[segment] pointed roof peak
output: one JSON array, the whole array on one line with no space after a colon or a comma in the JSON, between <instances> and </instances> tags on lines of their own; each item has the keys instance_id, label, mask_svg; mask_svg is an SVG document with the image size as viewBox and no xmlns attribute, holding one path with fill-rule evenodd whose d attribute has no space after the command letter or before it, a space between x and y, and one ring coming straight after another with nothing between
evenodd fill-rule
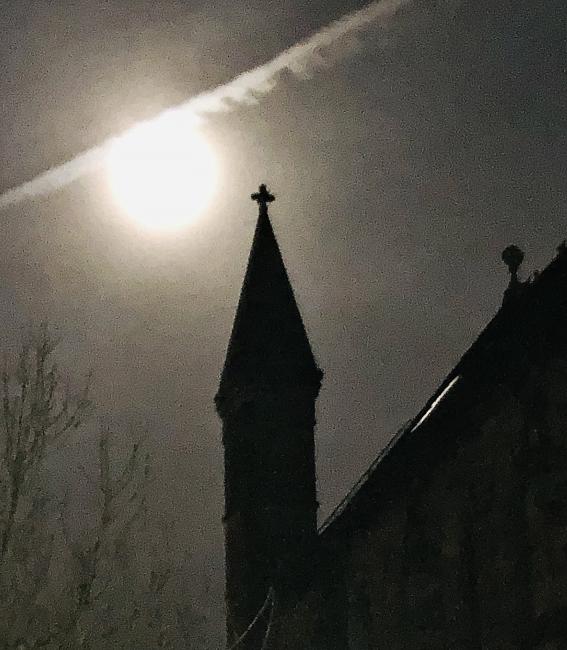
<instances>
[{"instance_id":1,"label":"pointed roof peak","mask_svg":"<svg viewBox=\"0 0 567 650\"><path fill-rule=\"evenodd\" d=\"M250 197L259 204L259 215L222 375L217 400L223 400L228 392L253 386L298 385L319 385L321 373L316 364L276 238L268 214L268 204L275 199L264 184Z\"/></svg>"}]
</instances>

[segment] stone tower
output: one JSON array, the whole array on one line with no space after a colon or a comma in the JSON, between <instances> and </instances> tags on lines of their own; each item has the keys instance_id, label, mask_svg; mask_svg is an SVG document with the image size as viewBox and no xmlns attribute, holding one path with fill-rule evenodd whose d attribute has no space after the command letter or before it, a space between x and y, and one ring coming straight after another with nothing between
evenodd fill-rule
<instances>
[{"instance_id":1,"label":"stone tower","mask_svg":"<svg viewBox=\"0 0 567 650\"><path fill-rule=\"evenodd\" d=\"M259 204L259 216L218 392L215 398L216 407L223 424L223 442L225 453L225 514L224 518L226 569L227 646L231 646L249 626L272 588L282 592L291 587L294 577L302 574L298 558L308 558L317 536L316 519L317 505L314 448L315 402L319 391L322 374L316 364L268 215L268 204L275 199L263 185L251 198ZM262 625L256 625L238 647L249 649L261 647Z\"/></svg>"}]
</instances>

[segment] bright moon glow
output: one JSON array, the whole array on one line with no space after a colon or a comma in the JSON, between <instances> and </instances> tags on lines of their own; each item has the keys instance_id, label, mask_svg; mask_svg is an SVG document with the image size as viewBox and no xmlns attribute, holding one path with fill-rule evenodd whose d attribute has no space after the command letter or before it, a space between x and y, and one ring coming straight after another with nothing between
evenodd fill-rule
<instances>
[{"instance_id":1,"label":"bright moon glow","mask_svg":"<svg viewBox=\"0 0 567 650\"><path fill-rule=\"evenodd\" d=\"M191 120L169 114L157 120L140 124L112 142L107 155L106 166L112 192L118 204L129 216L148 229L159 230L175 230L195 220L206 208L212 199L217 179L217 165L211 149L199 133Z\"/></svg>"}]
</instances>

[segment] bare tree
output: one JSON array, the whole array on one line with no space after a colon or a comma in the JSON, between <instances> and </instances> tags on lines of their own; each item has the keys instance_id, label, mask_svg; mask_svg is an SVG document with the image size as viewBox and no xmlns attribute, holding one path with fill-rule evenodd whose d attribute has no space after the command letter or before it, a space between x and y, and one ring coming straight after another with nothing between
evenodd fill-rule
<instances>
[{"instance_id":1,"label":"bare tree","mask_svg":"<svg viewBox=\"0 0 567 650\"><path fill-rule=\"evenodd\" d=\"M81 648L89 648L89 629L84 620L87 614L98 606L97 601L103 599L111 579L108 575L109 567L115 560L120 546L120 540L128 536L132 527L140 517L145 503L144 487L148 472L149 454L140 459L140 442L134 442L121 466L113 468L110 451L111 435L107 428L99 431L98 448L98 480L99 505L95 530L90 542L80 542L74 539L65 523L65 512L61 513L62 529L68 546L77 568L76 574L77 578L73 591L73 597L66 625L59 631L60 647Z\"/></svg>"},{"instance_id":2,"label":"bare tree","mask_svg":"<svg viewBox=\"0 0 567 650\"><path fill-rule=\"evenodd\" d=\"M76 397L72 398L64 384L53 355L57 343L50 334L47 325L43 324L29 336L29 340L22 345L15 368L11 369L6 357L2 373L2 407L0 417L0 568L5 560L11 541L19 505L23 494L33 473L43 461L48 447L59 439L67 432L78 427L90 410L91 404L88 398L88 380Z\"/></svg>"},{"instance_id":3,"label":"bare tree","mask_svg":"<svg viewBox=\"0 0 567 650\"><path fill-rule=\"evenodd\" d=\"M0 439L0 650L99 650L207 647L194 635L202 623L192 608L175 559L171 522L159 522L148 511L148 490L160 487L150 474L150 459L135 436L129 445L123 436L101 429L95 438L81 435L81 454L88 454L89 462L85 474L91 481L83 482L77 503L70 504L68 476L64 487L50 486L41 468L48 465L49 450L58 447L57 468L61 468L73 454L68 448L77 438L65 436L78 428L92 409L88 396L88 381L75 393L69 390L55 361L56 343L43 325L22 345L12 366L5 360L1 376Z\"/></svg>"},{"instance_id":4,"label":"bare tree","mask_svg":"<svg viewBox=\"0 0 567 650\"><path fill-rule=\"evenodd\" d=\"M32 610L37 621L42 615L36 602L39 594L46 586L51 565L54 537L48 522L48 493L40 487L37 480L51 450L65 435L77 429L91 411L91 404L88 398L89 379L74 395L59 370L55 358L56 342L45 323L29 332L14 357L4 356L1 374L0 441L0 589L1 620L0 647L13 647L6 637L6 631L25 628L25 620ZM21 639L16 639L16 647L30 647Z\"/></svg>"}]
</instances>

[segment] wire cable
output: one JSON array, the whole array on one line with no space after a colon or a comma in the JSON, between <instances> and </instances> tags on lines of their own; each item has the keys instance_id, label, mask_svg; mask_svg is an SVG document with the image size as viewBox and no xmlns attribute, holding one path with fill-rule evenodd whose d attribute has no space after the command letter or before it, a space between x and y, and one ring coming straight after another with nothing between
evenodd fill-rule
<instances>
[{"instance_id":1,"label":"wire cable","mask_svg":"<svg viewBox=\"0 0 567 650\"><path fill-rule=\"evenodd\" d=\"M266 609L269 603L272 602L273 596L273 587L269 587L266 598L263 604L254 617L251 622L241 635L237 639L227 650L234 650L243 641L253 628L256 624Z\"/></svg>"},{"instance_id":2,"label":"wire cable","mask_svg":"<svg viewBox=\"0 0 567 650\"><path fill-rule=\"evenodd\" d=\"M272 626L274 620L276 605L275 593L272 589L271 606L270 614L268 624L264 637L261 648L261 650L267 650L268 646L268 643Z\"/></svg>"}]
</instances>

